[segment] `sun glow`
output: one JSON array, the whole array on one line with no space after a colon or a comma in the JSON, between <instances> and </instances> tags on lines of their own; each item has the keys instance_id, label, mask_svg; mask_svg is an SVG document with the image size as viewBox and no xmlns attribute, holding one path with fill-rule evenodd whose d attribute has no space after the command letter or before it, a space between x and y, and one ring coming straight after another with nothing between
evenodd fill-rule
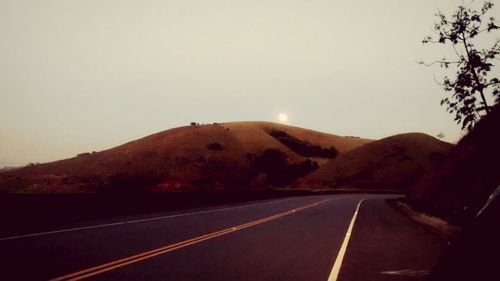
<instances>
[{"instance_id":1,"label":"sun glow","mask_svg":"<svg viewBox=\"0 0 500 281\"><path fill-rule=\"evenodd\" d=\"M279 121L285 123L288 121L288 117L286 113L280 113L278 116Z\"/></svg>"}]
</instances>

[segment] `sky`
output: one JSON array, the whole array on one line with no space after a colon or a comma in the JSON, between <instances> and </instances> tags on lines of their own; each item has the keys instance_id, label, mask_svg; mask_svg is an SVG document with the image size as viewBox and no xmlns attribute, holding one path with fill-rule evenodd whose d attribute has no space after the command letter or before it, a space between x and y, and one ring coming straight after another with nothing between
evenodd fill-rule
<instances>
[{"instance_id":1,"label":"sky","mask_svg":"<svg viewBox=\"0 0 500 281\"><path fill-rule=\"evenodd\" d=\"M416 64L421 59L428 61L452 56L451 47L422 45L421 40L431 32L437 9L449 14L461 1L428 0L412 1L390 0L310 0L306 1L184 0L80 0L0 0L0 166L25 165L30 162L44 162L72 157L81 152L104 150L156 132L194 122L205 123L250 120L278 121L279 113L286 114L288 124L336 134L378 139L400 133L416 131L434 135L443 133L447 141L456 142L462 135L460 127L438 102L446 95L434 79L453 72ZM497 33L477 42L486 46L499 37ZM491 14L500 20L500 4Z\"/></svg>"}]
</instances>

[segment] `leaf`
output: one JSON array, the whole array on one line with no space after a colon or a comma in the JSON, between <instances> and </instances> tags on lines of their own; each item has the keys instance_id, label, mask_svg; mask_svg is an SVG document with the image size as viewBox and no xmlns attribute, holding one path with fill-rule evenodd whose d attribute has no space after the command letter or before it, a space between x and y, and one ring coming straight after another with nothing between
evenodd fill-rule
<instances>
[{"instance_id":1,"label":"leaf","mask_svg":"<svg viewBox=\"0 0 500 281\"><path fill-rule=\"evenodd\" d=\"M487 31L490 32L490 31L498 29L499 27L493 23L489 23L487 27Z\"/></svg>"}]
</instances>

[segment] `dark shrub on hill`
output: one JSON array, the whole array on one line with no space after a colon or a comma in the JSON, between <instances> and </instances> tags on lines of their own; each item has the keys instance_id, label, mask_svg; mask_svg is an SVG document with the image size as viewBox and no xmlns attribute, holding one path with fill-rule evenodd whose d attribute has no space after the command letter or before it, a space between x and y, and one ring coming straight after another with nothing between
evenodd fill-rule
<instances>
[{"instance_id":1,"label":"dark shrub on hill","mask_svg":"<svg viewBox=\"0 0 500 281\"><path fill-rule=\"evenodd\" d=\"M286 154L279 150L275 149L266 149L261 155L250 157L251 163L251 174L252 178L256 178L261 174L265 174L266 178L267 184L278 187L284 187L290 184L299 178L311 172L319 167L317 163L308 159L300 163L295 163L289 164Z\"/></svg>"},{"instance_id":2,"label":"dark shrub on hill","mask_svg":"<svg viewBox=\"0 0 500 281\"><path fill-rule=\"evenodd\" d=\"M215 187L217 183L217 180L211 177L207 176L191 181L191 183L192 185L198 188L198 190L209 189Z\"/></svg>"},{"instance_id":3,"label":"dark shrub on hill","mask_svg":"<svg viewBox=\"0 0 500 281\"><path fill-rule=\"evenodd\" d=\"M218 151L220 151L224 149L224 148L221 144L217 143L211 143L207 145L207 148L211 150Z\"/></svg>"},{"instance_id":4,"label":"dark shrub on hill","mask_svg":"<svg viewBox=\"0 0 500 281\"><path fill-rule=\"evenodd\" d=\"M268 133L270 135L293 151L303 156L308 157L317 157L334 158L338 155L338 151L333 147L328 148L324 148L319 145L313 144L307 141L301 140L290 135L283 131L277 130L269 130Z\"/></svg>"},{"instance_id":5,"label":"dark shrub on hill","mask_svg":"<svg viewBox=\"0 0 500 281\"><path fill-rule=\"evenodd\" d=\"M102 193L113 193L118 192L123 194L127 194L132 193L132 194L139 193L143 193L147 192L146 187L151 186L157 184L161 182L161 178L157 176L147 175L136 175L118 174L112 176L106 181L105 186Z\"/></svg>"}]
</instances>

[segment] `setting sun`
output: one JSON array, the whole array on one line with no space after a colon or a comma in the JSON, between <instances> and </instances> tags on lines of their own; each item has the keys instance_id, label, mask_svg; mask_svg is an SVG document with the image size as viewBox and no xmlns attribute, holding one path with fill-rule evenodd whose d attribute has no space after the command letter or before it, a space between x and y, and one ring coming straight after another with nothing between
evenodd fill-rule
<instances>
[{"instance_id":1,"label":"setting sun","mask_svg":"<svg viewBox=\"0 0 500 281\"><path fill-rule=\"evenodd\" d=\"M286 113L280 113L278 116L279 121L282 122L286 122L288 121L288 117Z\"/></svg>"}]
</instances>

